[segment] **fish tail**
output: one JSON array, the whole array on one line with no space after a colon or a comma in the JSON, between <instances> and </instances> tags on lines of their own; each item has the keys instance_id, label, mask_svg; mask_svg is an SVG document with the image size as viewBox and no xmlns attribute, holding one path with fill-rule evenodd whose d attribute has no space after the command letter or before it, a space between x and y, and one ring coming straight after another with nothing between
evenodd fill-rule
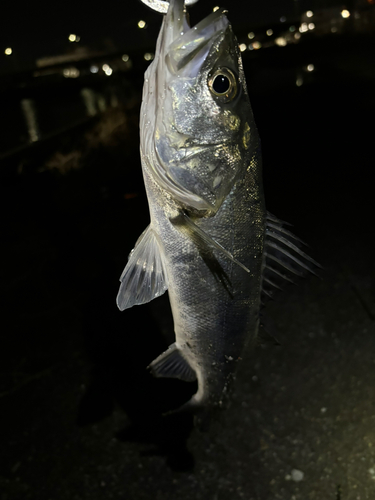
<instances>
[{"instance_id":1,"label":"fish tail","mask_svg":"<svg viewBox=\"0 0 375 500\"><path fill-rule=\"evenodd\" d=\"M198 392L193 395L186 403L177 408L164 413L164 415L167 415L179 413L190 413L197 414L202 412L205 408L205 403L206 403L205 399L198 389Z\"/></svg>"}]
</instances>

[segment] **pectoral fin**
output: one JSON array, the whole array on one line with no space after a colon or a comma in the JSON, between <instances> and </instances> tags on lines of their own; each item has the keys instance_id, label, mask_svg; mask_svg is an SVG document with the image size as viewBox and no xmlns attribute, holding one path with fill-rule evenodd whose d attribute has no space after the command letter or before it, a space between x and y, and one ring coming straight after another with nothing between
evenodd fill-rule
<instances>
[{"instance_id":1,"label":"pectoral fin","mask_svg":"<svg viewBox=\"0 0 375 500\"><path fill-rule=\"evenodd\" d=\"M183 212L181 212L178 218L172 220L171 222L177 225L185 226L185 228L189 230L192 238L198 245L200 241L209 247L217 250L224 254L230 260L239 266L247 272L250 273L249 269L236 259L234 258L232 254L210 236L193 222L188 215Z\"/></svg>"},{"instance_id":2,"label":"pectoral fin","mask_svg":"<svg viewBox=\"0 0 375 500\"><path fill-rule=\"evenodd\" d=\"M121 283L119 291L116 299L117 305L121 311L136 305L144 304L163 294L167 290L168 286L164 260L165 260L163 250L156 234L149 225L146 230L142 233L130 255L128 262L120 278Z\"/></svg>"},{"instance_id":3,"label":"pectoral fin","mask_svg":"<svg viewBox=\"0 0 375 500\"><path fill-rule=\"evenodd\" d=\"M149 366L152 373L155 377L164 377L177 378L189 382L196 380L196 376L195 372L181 353L176 344L172 344L168 349L154 360Z\"/></svg>"}]
</instances>

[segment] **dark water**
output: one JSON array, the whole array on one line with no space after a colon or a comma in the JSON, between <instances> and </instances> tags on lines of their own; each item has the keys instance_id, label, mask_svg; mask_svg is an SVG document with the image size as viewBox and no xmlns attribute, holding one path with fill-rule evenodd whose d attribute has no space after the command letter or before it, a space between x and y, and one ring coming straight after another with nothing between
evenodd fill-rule
<instances>
[{"instance_id":1,"label":"dark water","mask_svg":"<svg viewBox=\"0 0 375 500\"><path fill-rule=\"evenodd\" d=\"M318 44L270 51L258 58L244 58L250 96L262 143L264 162L264 182L268 210L295 225L293 231L311 246L309 251L324 267L322 279L312 278L284 292L265 311L277 330L280 347L256 348L239 370L232 406L204 430L194 429L190 416L161 417L162 412L185 401L195 388L174 380L153 379L145 368L174 338L167 297L120 314L115 305L119 277L132 246L149 221L139 161L138 122L140 87L133 83L134 101L122 100L76 132L62 134L51 150L33 149L9 162L1 183L2 218L1 365L0 489L3 499L163 499L360 500L375 498L375 455L374 436L375 406L373 189L373 128L367 119L375 112L373 52L374 39L345 38L323 40ZM77 116L82 110L82 101L76 97L77 109ZM49 116L47 108L40 107L40 116ZM302 68L314 63L312 75ZM305 80L297 87L300 72Z\"/></svg>"}]
</instances>

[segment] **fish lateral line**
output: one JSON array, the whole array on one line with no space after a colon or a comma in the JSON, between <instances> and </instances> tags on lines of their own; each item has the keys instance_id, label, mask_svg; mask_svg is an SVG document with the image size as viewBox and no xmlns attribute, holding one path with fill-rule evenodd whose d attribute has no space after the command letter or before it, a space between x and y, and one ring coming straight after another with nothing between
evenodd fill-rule
<instances>
[{"instance_id":1,"label":"fish lateral line","mask_svg":"<svg viewBox=\"0 0 375 500\"><path fill-rule=\"evenodd\" d=\"M246 266L239 261L227 250L219 243L210 236L203 230L193 222L189 216L183 211L179 211L179 215L173 218L170 218L171 223L175 226L183 225L210 247L218 250L226 256L230 260L241 268L248 273L252 272L246 267Z\"/></svg>"}]
</instances>

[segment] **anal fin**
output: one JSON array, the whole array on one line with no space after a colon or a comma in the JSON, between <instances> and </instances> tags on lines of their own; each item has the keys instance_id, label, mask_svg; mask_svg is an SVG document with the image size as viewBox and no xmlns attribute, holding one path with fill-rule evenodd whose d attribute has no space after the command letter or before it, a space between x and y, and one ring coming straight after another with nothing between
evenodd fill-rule
<instances>
[{"instance_id":1,"label":"anal fin","mask_svg":"<svg viewBox=\"0 0 375 500\"><path fill-rule=\"evenodd\" d=\"M176 344L172 344L167 350L156 358L148 367L153 375L156 377L162 377L177 378L184 381L191 382L196 381L196 374L187 361L181 353Z\"/></svg>"}]
</instances>

